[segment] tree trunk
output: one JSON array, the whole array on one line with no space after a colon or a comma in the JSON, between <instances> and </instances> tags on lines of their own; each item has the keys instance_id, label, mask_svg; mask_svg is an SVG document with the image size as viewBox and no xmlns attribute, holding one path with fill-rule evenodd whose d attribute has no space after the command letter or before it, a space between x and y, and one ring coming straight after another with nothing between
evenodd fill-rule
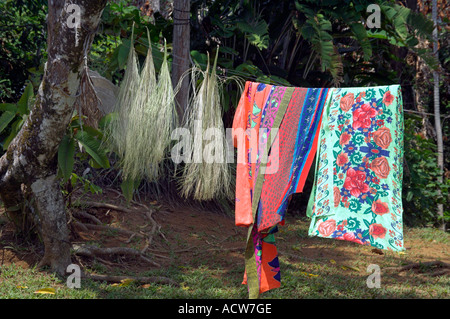
<instances>
[{"instance_id":1,"label":"tree trunk","mask_svg":"<svg viewBox=\"0 0 450 319\"><path fill-rule=\"evenodd\" d=\"M173 15L174 19L173 40L173 55L172 78L172 82L175 87L179 82L184 72L188 70L190 65L190 24L189 20L190 16L190 0L174 0L174 4ZM189 93L189 82L187 77L185 77L175 98L176 99L178 115L181 120L188 105Z\"/></svg>"},{"instance_id":2,"label":"tree trunk","mask_svg":"<svg viewBox=\"0 0 450 319\"><path fill-rule=\"evenodd\" d=\"M444 153L443 148L443 140L441 124L440 113L439 81L439 75L438 70L433 70L434 90L434 109L435 125L437 144L437 160L440 176L438 177L438 181L441 185L443 182ZM438 34L437 11L437 0L433 0L432 5L432 18L434 23L433 38L433 53L438 61ZM438 216L440 219L439 224L439 228L445 231L445 224L443 210L443 204L438 204L437 211ZM441 191L438 189L439 195L441 195Z\"/></svg>"},{"instance_id":3,"label":"tree trunk","mask_svg":"<svg viewBox=\"0 0 450 319\"><path fill-rule=\"evenodd\" d=\"M60 142L66 131L74 110L74 103L80 83L80 74L83 68L84 60L92 43L106 0L75 0L70 3L75 5L75 9L67 7L65 1L48 1L48 29L47 50L48 56L42 81L37 94L35 103L25 123L0 160L0 195L7 211L14 211L15 216L21 213L16 208L25 206L24 202L32 202L27 205L29 210L35 213L33 219L38 221L45 249L45 253L40 265L49 265L52 270L60 274L65 274L66 267L70 262L70 245L64 204L58 180L56 179L57 167L56 155ZM24 190L33 197L31 201L25 201ZM79 24L77 24L77 9L79 9Z\"/></svg>"}]
</instances>

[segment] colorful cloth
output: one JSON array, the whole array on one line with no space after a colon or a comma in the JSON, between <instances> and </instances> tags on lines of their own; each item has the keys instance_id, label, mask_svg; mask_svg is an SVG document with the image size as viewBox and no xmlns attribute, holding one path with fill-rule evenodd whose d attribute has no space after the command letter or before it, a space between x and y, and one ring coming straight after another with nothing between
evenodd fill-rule
<instances>
[{"instance_id":1,"label":"colorful cloth","mask_svg":"<svg viewBox=\"0 0 450 319\"><path fill-rule=\"evenodd\" d=\"M236 138L235 145L238 149L238 158L236 177L236 204L235 209L236 225L249 227L247 239L246 260L246 272L243 283L248 283L251 297L262 292L278 287L280 282L277 277L279 267L277 263L277 251L273 237L256 231L256 227L253 227L256 214L255 191L260 195L262 182L267 165L268 153L273 141L272 135L277 135L271 131L278 129L294 88L271 86L258 83L247 82L238 106L233 123L233 134Z\"/></svg>"},{"instance_id":2,"label":"colorful cloth","mask_svg":"<svg viewBox=\"0 0 450 319\"><path fill-rule=\"evenodd\" d=\"M236 185L235 222L237 226L250 226L253 222L251 192L255 181L256 159L256 155L259 149L255 148L256 143L251 139L259 140L259 130L263 108L272 92L272 86L258 83L246 82L244 91L242 95L234 117L233 126L234 146L238 147L238 157L236 171Z\"/></svg>"},{"instance_id":3,"label":"colorful cloth","mask_svg":"<svg viewBox=\"0 0 450 319\"><path fill-rule=\"evenodd\" d=\"M233 123L233 132L238 153L236 181L236 225L248 227L247 244L245 255L246 268L243 283L248 285L250 298L256 298L262 293L280 286L281 275L274 235L284 222L284 216L292 194L302 191L316 152L316 176L307 214L312 218L309 235L348 240L381 248L399 250L403 248L401 195L403 128L400 86L338 89L280 87L251 82L247 82L238 106Z\"/></svg>"},{"instance_id":4,"label":"colorful cloth","mask_svg":"<svg viewBox=\"0 0 450 319\"><path fill-rule=\"evenodd\" d=\"M277 230L277 225L284 222L284 213L291 194L302 190L317 147L318 131L326 95L329 89L290 88L275 86L267 86L259 83L247 82L236 112L233 124L234 135L238 136L237 131L245 132L244 147L238 151L238 159L240 152L246 154L244 162L238 161L236 180L236 225L249 227L246 255L246 274L244 280L249 286L250 297L257 296L261 293L280 286L280 270L274 236ZM239 147L236 140L234 146Z\"/></svg>"},{"instance_id":5,"label":"colorful cloth","mask_svg":"<svg viewBox=\"0 0 450 319\"><path fill-rule=\"evenodd\" d=\"M330 106L324 115L323 124L320 134L320 146L318 152L315 186L311 194L308 214L312 219L308 235L351 241L384 249L399 251L403 250L402 211L403 135L403 120L402 99L400 85L389 86L366 88L351 88L333 89Z\"/></svg>"}]
</instances>

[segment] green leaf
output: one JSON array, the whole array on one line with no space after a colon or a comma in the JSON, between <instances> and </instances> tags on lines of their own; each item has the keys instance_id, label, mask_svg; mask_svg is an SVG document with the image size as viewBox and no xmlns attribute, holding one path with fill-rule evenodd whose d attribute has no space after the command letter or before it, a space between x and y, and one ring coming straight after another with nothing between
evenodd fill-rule
<instances>
[{"instance_id":1,"label":"green leaf","mask_svg":"<svg viewBox=\"0 0 450 319\"><path fill-rule=\"evenodd\" d=\"M31 99L34 97L33 86L30 82L26 87L23 94L22 95L17 104L17 109L19 114L21 115L28 114L30 109L31 109Z\"/></svg>"},{"instance_id":2,"label":"green leaf","mask_svg":"<svg viewBox=\"0 0 450 319\"><path fill-rule=\"evenodd\" d=\"M117 59L119 68L122 69L124 68L127 62L128 57L130 50L130 42L132 42L128 39L124 40L120 46L119 45Z\"/></svg>"},{"instance_id":3,"label":"green leaf","mask_svg":"<svg viewBox=\"0 0 450 319\"><path fill-rule=\"evenodd\" d=\"M85 125L83 125L83 131L86 131L89 135L98 139L101 140L103 139L103 133L101 131L89 126Z\"/></svg>"},{"instance_id":4,"label":"green leaf","mask_svg":"<svg viewBox=\"0 0 450 319\"><path fill-rule=\"evenodd\" d=\"M15 118L16 114L13 112L9 111L5 111L0 117L0 133L6 128L11 121Z\"/></svg>"},{"instance_id":5,"label":"green leaf","mask_svg":"<svg viewBox=\"0 0 450 319\"><path fill-rule=\"evenodd\" d=\"M261 49L265 49L268 47L269 43L268 26L267 22L262 19L261 20L251 21L253 22L239 21L237 24L238 29L242 32L246 34L246 38L248 39L251 44L257 47L261 50Z\"/></svg>"},{"instance_id":6,"label":"green leaf","mask_svg":"<svg viewBox=\"0 0 450 319\"><path fill-rule=\"evenodd\" d=\"M411 191L410 190L407 194L406 200L409 202L412 200L413 196L413 192Z\"/></svg>"},{"instance_id":7,"label":"green leaf","mask_svg":"<svg viewBox=\"0 0 450 319\"><path fill-rule=\"evenodd\" d=\"M112 112L105 115L105 116L101 118L98 124L99 129L100 131L104 131L110 126L112 122L118 119L118 113L116 112Z\"/></svg>"},{"instance_id":8,"label":"green leaf","mask_svg":"<svg viewBox=\"0 0 450 319\"><path fill-rule=\"evenodd\" d=\"M382 30L377 30L373 31L369 30L370 31L366 31L369 38L386 39L388 39L388 37L386 33L386 31Z\"/></svg>"},{"instance_id":9,"label":"green leaf","mask_svg":"<svg viewBox=\"0 0 450 319\"><path fill-rule=\"evenodd\" d=\"M92 183L90 183L89 186L90 192L93 194L101 194L103 190L102 189L102 188Z\"/></svg>"},{"instance_id":10,"label":"green leaf","mask_svg":"<svg viewBox=\"0 0 450 319\"><path fill-rule=\"evenodd\" d=\"M134 191L135 189L135 182L131 179L126 179L124 180L123 180L120 186L123 194L126 200L129 202L132 200Z\"/></svg>"},{"instance_id":11,"label":"green leaf","mask_svg":"<svg viewBox=\"0 0 450 319\"><path fill-rule=\"evenodd\" d=\"M0 103L0 111L4 112L7 111L16 113L17 111L17 105L12 103Z\"/></svg>"},{"instance_id":12,"label":"green leaf","mask_svg":"<svg viewBox=\"0 0 450 319\"><path fill-rule=\"evenodd\" d=\"M71 184L73 188L75 187L77 183L79 178L78 175L77 175L74 173L72 173L70 177Z\"/></svg>"},{"instance_id":13,"label":"green leaf","mask_svg":"<svg viewBox=\"0 0 450 319\"><path fill-rule=\"evenodd\" d=\"M74 165L75 143L74 139L67 135L65 135L62 140L58 149L58 164L62 174L64 184L71 177Z\"/></svg>"},{"instance_id":14,"label":"green leaf","mask_svg":"<svg viewBox=\"0 0 450 319\"><path fill-rule=\"evenodd\" d=\"M357 39L363 50L364 54L364 60L367 61L371 58L372 54L372 47L367 34L365 27L360 23L353 23L349 25L351 29Z\"/></svg>"},{"instance_id":15,"label":"green leaf","mask_svg":"<svg viewBox=\"0 0 450 319\"><path fill-rule=\"evenodd\" d=\"M308 17L301 31L303 37L307 40L311 42L312 49L317 53L320 59L322 71L329 71L333 77L334 81L338 82L342 76L343 68L343 64L341 58L333 44L333 38L329 31L332 31L332 26L330 21L324 18L323 14L316 14L316 16Z\"/></svg>"},{"instance_id":16,"label":"green leaf","mask_svg":"<svg viewBox=\"0 0 450 319\"><path fill-rule=\"evenodd\" d=\"M102 147L101 142L91 135L86 131L80 131L74 136L83 147L86 151L101 167L105 168L109 168L110 166L109 160L107 155L105 151Z\"/></svg>"},{"instance_id":17,"label":"green leaf","mask_svg":"<svg viewBox=\"0 0 450 319\"><path fill-rule=\"evenodd\" d=\"M191 52L191 56L193 60L202 70L205 69L208 62L207 62L208 60L207 55L196 50L192 50Z\"/></svg>"},{"instance_id":18,"label":"green leaf","mask_svg":"<svg viewBox=\"0 0 450 319\"><path fill-rule=\"evenodd\" d=\"M25 121L25 119L23 118L19 118L12 124L11 128L11 132L9 136L4 140L3 145L3 150L6 150L11 142L15 137L19 131Z\"/></svg>"}]
</instances>

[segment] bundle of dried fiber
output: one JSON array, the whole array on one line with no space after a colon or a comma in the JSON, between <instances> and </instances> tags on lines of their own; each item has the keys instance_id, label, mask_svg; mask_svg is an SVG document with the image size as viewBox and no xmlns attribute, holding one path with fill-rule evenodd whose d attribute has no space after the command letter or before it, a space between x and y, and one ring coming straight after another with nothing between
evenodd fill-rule
<instances>
[{"instance_id":1,"label":"bundle of dried fiber","mask_svg":"<svg viewBox=\"0 0 450 319\"><path fill-rule=\"evenodd\" d=\"M107 124L105 130L106 142L108 147L118 155L120 159L124 158L127 143L126 138L129 127L129 115L134 104L136 95L138 92L140 79L137 55L135 51L133 43L134 35L134 23L133 26L130 42L130 49L126 66L125 74L120 86L117 100L112 110L113 116L111 121Z\"/></svg>"},{"instance_id":2,"label":"bundle of dried fiber","mask_svg":"<svg viewBox=\"0 0 450 319\"><path fill-rule=\"evenodd\" d=\"M140 78L139 86L134 103L129 113L129 123L126 138L126 144L123 165L123 176L127 179L138 180L146 178L149 181L157 181L163 168L162 162L166 159L169 145L170 145L170 133L176 125L177 120L175 108L174 95L167 58L167 49L166 44L163 63L157 81L153 61L151 47L150 36L148 33L149 47L145 63Z\"/></svg>"},{"instance_id":3,"label":"bundle of dried fiber","mask_svg":"<svg viewBox=\"0 0 450 319\"><path fill-rule=\"evenodd\" d=\"M145 62L142 70L140 74L139 84L136 89L134 102L129 110L128 119L129 123L126 135L125 151L122 163L123 169L122 174L124 178L135 180L142 179L145 174L146 168L152 161L150 161L153 148L150 142L152 127L152 123L155 119L153 109L155 91L157 84L156 76L152 53L150 38L148 30L147 30L149 45Z\"/></svg>"},{"instance_id":4,"label":"bundle of dried fiber","mask_svg":"<svg viewBox=\"0 0 450 319\"><path fill-rule=\"evenodd\" d=\"M191 145L190 154L186 157L191 159L184 165L180 180L180 191L182 196L186 198L191 197L196 200L209 200L232 196L230 165L227 161L228 147L222 119L222 111L220 94L222 82L216 72L218 48L211 72L209 64L209 54L207 68L205 72L195 66L192 69L191 74L192 92L187 112L186 111L184 122L191 134ZM200 86L195 85L201 80Z\"/></svg>"}]
</instances>

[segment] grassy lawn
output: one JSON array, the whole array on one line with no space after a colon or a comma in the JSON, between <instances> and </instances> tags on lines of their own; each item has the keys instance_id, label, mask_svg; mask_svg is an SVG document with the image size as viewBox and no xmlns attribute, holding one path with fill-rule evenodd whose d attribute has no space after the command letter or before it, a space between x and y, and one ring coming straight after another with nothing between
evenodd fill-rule
<instances>
[{"instance_id":1,"label":"grassy lawn","mask_svg":"<svg viewBox=\"0 0 450 319\"><path fill-rule=\"evenodd\" d=\"M342 241L307 237L308 221L294 220L282 227L276 236L280 254L282 280L280 288L262 294L263 299L341 298L352 299L368 299L372 298L387 299L397 298L446 299L450 297L450 279L448 275L432 276L434 269L425 267L403 271L383 271L388 267L396 267L413 263L439 260L449 263L450 235L430 228L413 228L405 230L405 238L406 252L400 253L385 251L381 254L375 253L368 247ZM155 267L141 268L138 276L166 276L179 283L178 287L162 284L141 284L134 282L121 285L82 279L80 288L68 288L64 279L35 268L3 263L0 267L0 298L5 299L15 298L24 299L112 299L116 298L189 299L247 299L247 287L241 284L243 273L243 250L208 249L215 240L220 243L244 247L244 232L236 232L236 236L219 237L220 232L196 231L190 226L186 226L192 231L187 235L191 239L190 243L203 243L205 249L176 253L177 248L188 245L180 239L176 228L167 228L165 232L173 247L164 265L157 269ZM124 267L113 269L95 261L90 263L85 269L90 272L131 276L136 275L135 271ZM372 264L378 265L381 270L380 288L368 288L366 281L371 272L367 272L367 267ZM35 292L44 288L54 288L54 294L43 294ZM194 219L199 217L192 215Z\"/></svg>"}]
</instances>

